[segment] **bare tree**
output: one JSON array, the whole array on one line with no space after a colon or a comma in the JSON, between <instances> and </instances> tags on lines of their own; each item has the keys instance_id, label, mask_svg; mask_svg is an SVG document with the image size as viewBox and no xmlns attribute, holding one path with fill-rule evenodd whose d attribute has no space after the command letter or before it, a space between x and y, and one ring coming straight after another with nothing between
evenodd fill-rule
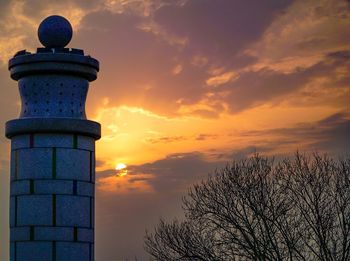
<instances>
[{"instance_id":1,"label":"bare tree","mask_svg":"<svg viewBox=\"0 0 350 261\"><path fill-rule=\"evenodd\" d=\"M334 160L326 156L321 156L316 154L310 157L297 154L293 160L285 160L278 163L258 155L246 160L235 162L218 171L206 180L192 187L183 201L183 206L185 213L185 221L175 221L168 223L162 220L152 233L146 232L145 249L151 256L153 260L204 260L208 261L233 260L305 260L343 261L350 260L350 159L340 160Z\"/></svg>"}]
</instances>

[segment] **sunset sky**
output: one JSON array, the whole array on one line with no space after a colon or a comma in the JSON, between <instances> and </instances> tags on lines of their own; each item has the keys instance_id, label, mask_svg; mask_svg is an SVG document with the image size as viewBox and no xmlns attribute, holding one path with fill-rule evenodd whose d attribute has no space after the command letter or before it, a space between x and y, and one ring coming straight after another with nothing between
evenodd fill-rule
<instances>
[{"instance_id":1,"label":"sunset sky","mask_svg":"<svg viewBox=\"0 0 350 261\"><path fill-rule=\"evenodd\" d=\"M23 48L33 52L41 45L37 38L37 27L46 16L56 14L64 16L73 24L74 34L69 47L79 48L100 61L101 66L98 80L90 85L87 106L88 118L100 122L102 126L102 138L97 143L96 226L96 261L116 261L128 259L148 260L142 246L145 229L151 230L161 217L167 219L181 216L181 199L190 185L200 180L233 159L241 159L257 152L263 155L287 157L296 152L325 152L334 156L350 155L350 1L340 0L103 0L12 1L0 0L0 125L4 126L6 121L18 117L20 105L17 83L11 80L7 68L8 59ZM0 142L0 260L7 260L8 247L9 155L10 144L2 131Z\"/></svg>"}]
</instances>

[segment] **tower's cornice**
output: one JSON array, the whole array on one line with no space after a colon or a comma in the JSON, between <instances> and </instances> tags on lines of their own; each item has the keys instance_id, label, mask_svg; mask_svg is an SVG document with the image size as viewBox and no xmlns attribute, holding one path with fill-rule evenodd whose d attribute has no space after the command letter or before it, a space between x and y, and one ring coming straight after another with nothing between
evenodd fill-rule
<instances>
[{"instance_id":1,"label":"tower's cornice","mask_svg":"<svg viewBox=\"0 0 350 261\"><path fill-rule=\"evenodd\" d=\"M32 54L24 50L17 53L9 62L8 68L10 69L11 79L18 80L26 76L40 74L64 74L73 75L87 79L89 81L93 81L97 78L97 74L99 70L99 61L89 56L84 55L82 50L65 48L57 49L40 48L37 53Z\"/></svg>"}]
</instances>

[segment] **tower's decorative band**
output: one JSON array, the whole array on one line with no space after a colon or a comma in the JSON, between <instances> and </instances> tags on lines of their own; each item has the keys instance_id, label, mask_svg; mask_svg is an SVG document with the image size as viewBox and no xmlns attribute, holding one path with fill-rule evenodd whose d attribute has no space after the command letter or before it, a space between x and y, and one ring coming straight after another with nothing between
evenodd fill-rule
<instances>
[{"instance_id":1,"label":"tower's decorative band","mask_svg":"<svg viewBox=\"0 0 350 261\"><path fill-rule=\"evenodd\" d=\"M95 172L95 140L100 139L100 125L96 122L86 120L85 103L90 81L96 80L99 67L98 61L84 54L82 50L65 48L72 36L72 28L67 20L59 16L52 16L45 19L40 26L38 32L40 41L44 44L45 48L38 48L35 54L20 50L9 62L10 77L18 82L22 106L19 118L6 123L6 137L11 138L11 179L10 212L10 261L94 261L94 194Z\"/></svg>"}]
</instances>

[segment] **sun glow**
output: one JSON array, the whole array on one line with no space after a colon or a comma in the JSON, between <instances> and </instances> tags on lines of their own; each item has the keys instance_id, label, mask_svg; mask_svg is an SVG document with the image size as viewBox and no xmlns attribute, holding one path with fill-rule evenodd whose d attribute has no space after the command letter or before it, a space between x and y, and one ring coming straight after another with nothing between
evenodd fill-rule
<instances>
[{"instance_id":1,"label":"sun glow","mask_svg":"<svg viewBox=\"0 0 350 261\"><path fill-rule=\"evenodd\" d=\"M115 169L117 170L121 170L126 168L127 166L123 163L119 163L117 164Z\"/></svg>"},{"instance_id":2,"label":"sun glow","mask_svg":"<svg viewBox=\"0 0 350 261\"><path fill-rule=\"evenodd\" d=\"M127 168L126 164L122 163L118 163L115 168L117 170L117 174L116 175L121 177L127 175Z\"/></svg>"}]
</instances>

